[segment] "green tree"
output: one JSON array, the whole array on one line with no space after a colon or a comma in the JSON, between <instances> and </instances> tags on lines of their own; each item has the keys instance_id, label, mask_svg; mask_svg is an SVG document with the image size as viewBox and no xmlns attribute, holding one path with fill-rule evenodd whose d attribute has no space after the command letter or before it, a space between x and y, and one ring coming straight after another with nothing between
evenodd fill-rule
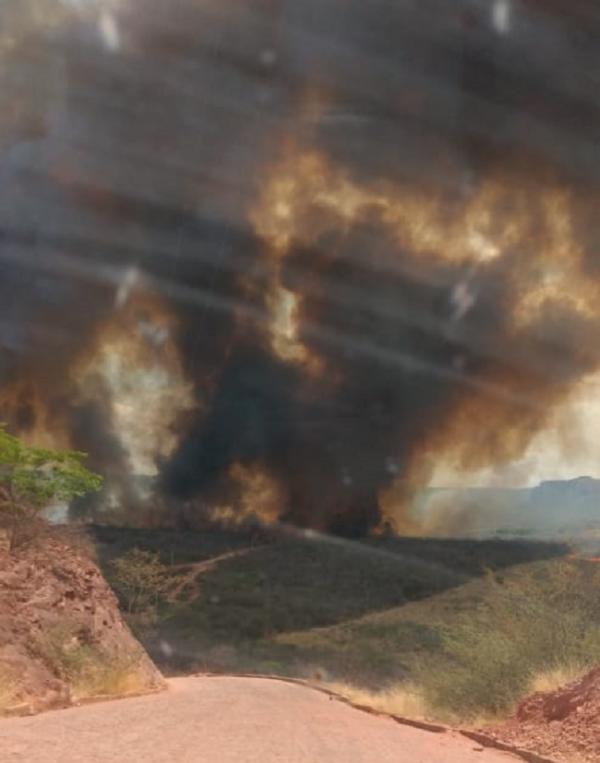
<instances>
[{"instance_id":1,"label":"green tree","mask_svg":"<svg viewBox=\"0 0 600 763\"><path fill-rule=\"evenodd\" d=\"M0 524L8 532L9 548L13 549L17 542L20 530L26 527L31 528L39 517L40 512L54 502L65 501L99 489L102 483L102 477L88 470L83 464L86 454L75 451L58 451L27 446L22 441L8 433L4 426L0 424Z\"/></svg>"}]
</instances>

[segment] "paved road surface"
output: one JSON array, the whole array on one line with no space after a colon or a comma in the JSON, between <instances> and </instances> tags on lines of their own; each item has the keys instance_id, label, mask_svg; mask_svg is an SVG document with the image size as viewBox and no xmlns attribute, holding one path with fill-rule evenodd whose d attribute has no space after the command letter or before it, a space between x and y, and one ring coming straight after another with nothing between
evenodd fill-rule
<instances>
[{"instance_id":1,"label":"paved road surface","mask_svg":"<svg viewBox=\"0 0 600 763\"><path fill-rule=\"evenodd\" d=\"M100 703L22 718L0 720L0 762L6 763L366 763L515 763L518 759L506 753L482 749L459 735L429 732L398 724L392 720L365 713L303 686L268 679L228 677L191 677L171 680L169 690L159 694Z\"/></svg>"}]
</instances>

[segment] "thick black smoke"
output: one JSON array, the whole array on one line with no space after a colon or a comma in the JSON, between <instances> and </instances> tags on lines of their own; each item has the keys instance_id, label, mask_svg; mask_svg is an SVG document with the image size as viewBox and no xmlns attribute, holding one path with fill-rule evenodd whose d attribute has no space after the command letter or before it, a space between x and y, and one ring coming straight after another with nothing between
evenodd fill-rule
<instances>
[{"instance_id":1,"label":"thick black smoke","mask_svg":"<svg viewBox=\"0 0 600 763\"><path fill-rule=\"evenodd\" d=\"M161 487L176 498L217 497L232 463L259 464L279 482L287 498L282 517L299 524L345 533L364 532L380 521L378 495L394 480L404 477L409 485L415 458L467 399L477 416L495 421L471 449L490 460L520 447L574 381L596 366L595 322L556 305L527 331L515 336L510 319L521 276L545 236L536 227L540 212L530 208L532 239L510 258L469 269L400 244L379 210L364 210L349 226L317 206L308 214L306 239L293 243L282 267L283 284L301 296L299 338L322 365L317 377L273 354L268 331L271 278L268 247L249 222L267 174L290 142L317 150L361 185L390 180L447 196L444 213L450 221L492 173L511 164L515 186L547 182L537 167L549 166L570 185L596 195L597 152L591 149L598 122L595 87L600 57L592 42L596 19L546 12L534 2L391 2L263 0L259 2L125 0L62 13L54 25L21 24L16 45L2 50L9 102L20 103L0 129L1 382L6 390L22 383L34 390L75 445L89 451L93 466L116 476L128 467L102 398L85 400L70 385L68 371L90 350L101 324L111 316L121 281L134 266L160 291L180 320L178 341L186 373L197 390L198 413L182 427L180 446L162 471ZM590 275L594 273L597 223L581 204L584 231L578 229ZM6 5L9 24L28 9L22 0ZM501 444L501 425L520 430L509 446ZM476 300L464 311L458 297L465 292ZM493 210L508 226L511 209ZM22 413L14 427L34 424Z\"/></svg>"}]
</instances>

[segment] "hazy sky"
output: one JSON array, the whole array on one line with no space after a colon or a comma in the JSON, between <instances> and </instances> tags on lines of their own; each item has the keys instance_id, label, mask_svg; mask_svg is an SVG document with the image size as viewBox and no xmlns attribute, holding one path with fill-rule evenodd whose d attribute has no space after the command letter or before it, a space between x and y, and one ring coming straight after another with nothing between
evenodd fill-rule
<instances>
[{"instance_id":1,"label":"hazy sky","mask_svg":"<svg viewBox=\"0 0 600 763\"><path fill-rule=\"evenodd\" d=\"M470 472L459 472L450 464L440 463L436 468L430 484L434 486L463 487L472 486L506 486L517 487L534 486L543 480L568 479L584 475L600 478L600 372L583 380L572 396L562 407L558 408L552 421L547 428L535 436L523 457L500 467L491 467Z\"/></svg>"}]
</instances>

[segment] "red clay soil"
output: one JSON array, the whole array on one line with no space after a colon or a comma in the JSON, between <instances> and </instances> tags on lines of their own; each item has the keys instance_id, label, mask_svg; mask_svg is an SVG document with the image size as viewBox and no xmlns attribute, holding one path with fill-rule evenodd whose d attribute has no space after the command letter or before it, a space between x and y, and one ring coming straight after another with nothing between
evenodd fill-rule
<instances>
[{"instance_id":1,"label":"red clay soil","mask_svg":"<svg viewBox=\"0 0 600 763\"><path fill-rule=\"evenodd\" d=\"M580 679L555 692L533 694L521 703L513 719L502 726L484 730L496 738L514 745L548 755L556 760L572 762L577 761L600 761L600 665Z\"/></svg>"},{"instance_id":2,"label":"red clay soil","mask_svg":"<svg viewBox=\"0 0 600 763\"><path fill-rule=\"evenodd\" d=\"M67 667L75 662L76 657L86 656L89 668L93 665L97 673L103 672L114 674L116 665L122 666L122 679L135 691L153 690L164 686L164 680L122 619L116 598L88 553L49 535L9 554L6 549L0 549L0 714L13 710L29 712L67 705L81 697L93 695L95 691L91 684L88 691L77 685Z\"/></svg>"},{"instance_id":3,"label":"red clay soil","mask_svg":"<svg viewBox=\"0 0 600 763\"><path fill-rule=\"evenodd\" d=\"M515 763L520 759L505 752L488 749L454 732L436 733L400 724L391 719L363 712L306 686L260 678L222 677L190 677L169 680L169 690L161 693L49 712L35 716L0 720L0 760L4 763L174 763L413 763Z\"/></svg>"}]
</instances>

